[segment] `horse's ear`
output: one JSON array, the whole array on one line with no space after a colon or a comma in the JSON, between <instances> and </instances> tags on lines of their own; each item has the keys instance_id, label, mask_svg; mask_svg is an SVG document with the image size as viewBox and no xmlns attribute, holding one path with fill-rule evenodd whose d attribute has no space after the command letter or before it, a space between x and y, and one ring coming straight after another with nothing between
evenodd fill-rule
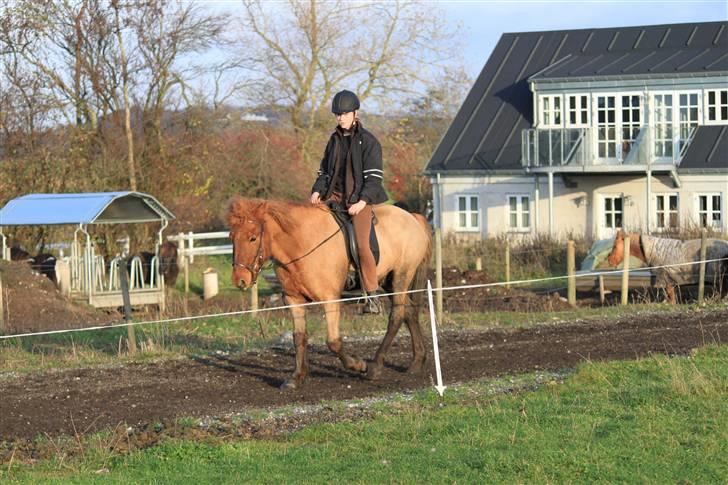
<instances>
[{"instance_id":1,"label":"horse's ear","mask_svg":"<svg viewBox=\"0 0 728 485\"><path fill-rule=\"evenodd\" d=\"M267 211L267 205L266 201L262 201L255 205L255 206L251 212L255 219L261 221L262 221Z\"/></svg>"},{"instance_id":2,"label":"horse's ear","mask_svg":"<svg viewBox=\"0 0 728 485\"><path fill-rule=\"evenodd\" d=\"M624 234L623 230L619 229L616 234L615 239L616 240L623 240L624 238Z\"/></svg>"},{"instance_id":3,"label":"horse's ear","mask_svg":"<svg viewBox=\"0 0 728 485\"><path fill-rule=\"evenodd\" d=\"M245 200L239 196L232 199L229 204L227 212L225 217L229 228L234 226L242 223L244 219L245 215Z\"/></svg>"}]
</instances>

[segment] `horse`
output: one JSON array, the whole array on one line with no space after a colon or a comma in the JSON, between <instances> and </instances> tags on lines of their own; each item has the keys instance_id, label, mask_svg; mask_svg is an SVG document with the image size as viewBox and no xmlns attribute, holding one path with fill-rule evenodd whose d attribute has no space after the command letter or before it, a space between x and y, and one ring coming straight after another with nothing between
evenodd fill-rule
<instances>
[{"instance_id":1,"label":"horse","mask_svg":"<svg viewBox=\"0 0 728 485\"><path fill-rule=\"evenodd\" d=\"M281 389L293 389L302 386L308 373L305 307L296 305L317 301L323 302L327 325L327 346L340 360L344 368L374 380L380 376L386 354L403 321L407 325L411 337L412 358L407 372L420 374L427 358L419 320L419 307L422 302L422 292L407 295L406 290L422 288L431 252L431 229L423 216L409 213L391 205L378 205L372 208L377 220L376 229L381 255L377 268L377 275L383 289L391 295L391 309L386 333L371 363L345 351L339 329L340 303L331 301L340 299L350 266L343 234L327 206L236 197L229 204L227 217L233 248L233 264L232 279L234 286L244 289L254 284L265 262L273 259L276 274L282 286L286 302L290 305L294 323L295 369L291 377L282 384Z\"/></svg>"},{"instance_id":2,"label":"horse","mask_svg":"<svg viewBox=\"0 0 728 485\"><path fill-rule=\"evenodd\" d=\"M177 262L178 254L178 248L176 243L168 241L160 245L158 255L159 273L164 279L165 286L169 287L173 287L176 283L179 272L179 267ZM152 261L156 253L146 251L142 251L135 255L140 258L142 265L142 277L145 284L151 285L151 269ZM128 260L127 269L130 273L131 263L131 259Z\"/></svg>"},{"instance_id":3,"label":"horse","mask_svg":"<svg viewBox=\"0 0 728 485\"><path fill-rule=\"evenodd\" d=\"M649 267L666 266L655 270L657 277L657 282L664 285L668 300L675 305L677 301L675 289L682 284L695 284L699 279L699 268L701 239L682 241L674 239L654 237L635 233L630 235L630 243L629 254L641 260ZM710 238L706 243L706 260L718 260L706 263L706 274L714 277L727 274L724 270L728 256L728 241ZM625 254L624 241L625 234L621 230L617 232L613 247L607 258L610 265L617 267L622 263ZM682 264L678 266L669 266L677 264L694 262L697 264Z\"/></svg>"}]
</instances>

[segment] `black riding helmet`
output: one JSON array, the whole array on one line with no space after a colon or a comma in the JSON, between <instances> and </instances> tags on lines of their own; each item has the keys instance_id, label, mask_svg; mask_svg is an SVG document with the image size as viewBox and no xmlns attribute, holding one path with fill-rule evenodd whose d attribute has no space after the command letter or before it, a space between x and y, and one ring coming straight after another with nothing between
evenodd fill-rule
<instances>
[{"instance_id":1,"label":"black riding helmet","mask_svg":"<svg viewBox=\"0 0 728 485\"><path fill-rule=\"evenodd\" d=\"M360 102L356 94L347 90L342 90L335 95L333 99L331 111L335 114L341 114L354 111L360 109Z\"/></svg>"}]
</instances>

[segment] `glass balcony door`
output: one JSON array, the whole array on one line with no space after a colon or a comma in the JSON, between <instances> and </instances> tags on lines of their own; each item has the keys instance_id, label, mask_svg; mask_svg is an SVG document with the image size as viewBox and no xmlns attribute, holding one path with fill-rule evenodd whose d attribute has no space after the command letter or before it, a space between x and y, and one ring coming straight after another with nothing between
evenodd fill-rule
<instances>
[{"instance_id":1,"label":"glass balcony door","mask_svg":"<svg viewBox=\"0 0 728 485\"><path fill-rule=\"evenodd\" d=\"M595 104L596 118L596 162L600 164L614 164L618 163L617 152L617 119L616 96L612 95L597 95Z\"/></svg>"}]
</instances>

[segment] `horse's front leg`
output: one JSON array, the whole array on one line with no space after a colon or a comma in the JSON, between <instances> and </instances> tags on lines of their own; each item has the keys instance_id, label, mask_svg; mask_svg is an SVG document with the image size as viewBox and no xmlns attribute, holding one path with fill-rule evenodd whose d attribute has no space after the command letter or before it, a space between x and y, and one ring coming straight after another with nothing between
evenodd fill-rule
<instances>
[{"instance_id":1,"label":"horse's front leg","mask_svg":"<svg viewBox=\"0 0 728 485\"><path fill-rule=\"evenodd\" d=\"M305 308L293 306L291 310L294 322L294 330L293 335L296 357L296 366L292 377L288 379L281 385L281 389L294 389L302 386L308 373L308 361L306 351L307 341L307 337L305 315ZM289 297L286 301L290 304L295 304L302 303L303 300L299 301L293 301Z\"/></svg>"},{"instance_id":2,"label":"horse's front leg","mask_svg":"<svg viewBox=\"0 0 728 485\"><path fill-rule=\"evenodd\" d=\"M668 299L669 300L671 304L677 304L676 290L676 286L670 283L669 282L666 286L666 292Z\"/></svg>"},{"instance_id":3,"label":"horse's front leg","mask_svg":"<svg viewBox=\"0 0 728 485\"><path fill-rule=\"evenodd\" d=\"M349 355L344 352L343 345L339 330L340 316L340 303L329 303L324 305L324 309L327 323L327 346L340 360L342 364L346 369L362 373L367 372L367 366L364 360L354 355Z\"/></svg>"}]
</instances>

